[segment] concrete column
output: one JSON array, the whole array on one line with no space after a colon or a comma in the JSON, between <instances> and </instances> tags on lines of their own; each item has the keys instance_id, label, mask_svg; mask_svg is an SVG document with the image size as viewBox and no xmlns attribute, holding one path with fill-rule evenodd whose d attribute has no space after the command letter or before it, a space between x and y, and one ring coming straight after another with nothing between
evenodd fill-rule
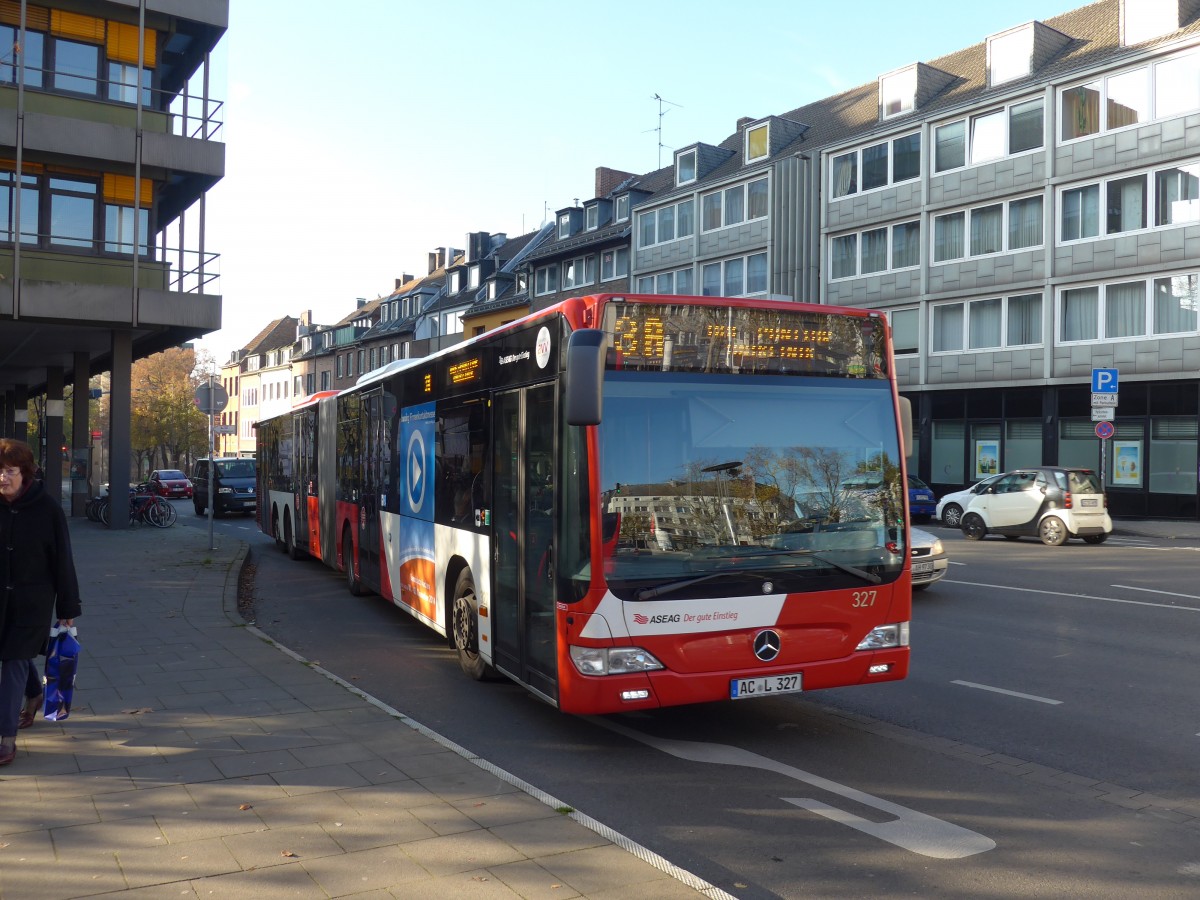
<instances>
[{"instance_id":1,"label":"concrete column","mask_svg":"<svg viewBox=\"0 0 1200 900\"><path fill-rule=\"evenodd\" d=\"M23 384L17 384L14 389L12 396L13 410L13 427L11 433L12 437L18 440L28 441L28 386Z\"/></svg>"},{"instance_id":2,"label":"concrete column","mask_svg":"<svg viewBox=\"0 0 1200 900\"><path fill-rule=\"evenodd\" d=\"M91 485L91 467L90 452L81 468L75 463L83 458L80 451L90 451L92 445L90 425L89 356L88 352L76 352L74 356L73 381L73 416L71 442L72 475L71 480L71 517L81 517L86 515L86 502L97 493Z\"/></svg>"},{"instance_id":3,"label":"concrete column","mask_svg":"<svg viewBox=\"0 0 1200 900\"><path fill-rule=\"evenodd\" d=\"M115 530L128 528L128 515L119 514L125 507L130 476L131 442L131 392L132 336L129 331L112 330L111 334L112 342L112 366L110 374L110 402L109 441L110 453L108 477L111 507L109 528Z\"/></svg>"},{"instance_id":4,"label":"concrete column","mask_svg":"<svg viewBox=\"0 0 1200 900\"><path fill-rule=\"evenodd\" d=\"M54 497L62 502L63 467L62 456L64 413L64 374L61 368L53 366L46 370L45 445L45 451L42 463L45 476L45 489Z\"/></svg>"}]
</instances>

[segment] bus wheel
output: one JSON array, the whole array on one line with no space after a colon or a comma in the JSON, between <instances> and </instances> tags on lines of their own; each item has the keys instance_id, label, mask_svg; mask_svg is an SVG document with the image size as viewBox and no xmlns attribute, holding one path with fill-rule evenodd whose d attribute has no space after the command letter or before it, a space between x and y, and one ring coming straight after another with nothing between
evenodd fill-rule
<instances>
[{"instance_id":1,"label":"bus wheel","mask_svg":"<svg viewBox=\"0 0 1200 900\"><path fill-rule=\"evenodd\" d=\"M279 523L279 518L278 509L272 511L272 528L271 533L276 545L276 548L282 552L286 552L286 542L283 535L280 530Z\"/></svg>"},{"instance_id":2,"label":"bus wheel","mask_svg":"<svg viewBox=\"0 0 1200 900\"><path fill-rule=\"evenodd\" d=\"M353 546L349 530L343 536L343 558L347 580L347 587L352 596L363 596L366 592L355 569L353 553Z\"/></svg>"},{"instance_id":3,"label":"bus wheel","mask_svg":"<svg viewBox=\"0 0 1200 900\"><path fill-rule=\"evenodd\" d=\"M451 633L454 647L457 652L460 666L465 673L475 680L486 680L489 676L489 668L479 653L479 647L477 623L477 601L474 582L470 569L464 568L460 573L456 583L452 608Z\"/></svg>"},{"instance_id":4,"label":"bus wheel","mask_svg":"<svg viewBox=\"0 0 1200 900\"><path fill-rule=\"evenodd\" d=\"M302 558L303 554L296 543L291 519L285 513L284 548L290 559L294 560L298 560Z\"/></svg>"}]
</instances>

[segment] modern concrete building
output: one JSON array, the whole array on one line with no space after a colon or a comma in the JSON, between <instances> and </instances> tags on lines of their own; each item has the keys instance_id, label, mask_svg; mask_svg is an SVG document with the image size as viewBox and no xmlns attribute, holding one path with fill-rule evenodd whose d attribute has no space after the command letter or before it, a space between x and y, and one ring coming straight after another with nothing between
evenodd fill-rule
<instances>
[{"instance_id":1,"label":"modern concrete building","mask_svg":"<svg viewBox=\"0 0 1200 900\"><path fill-rule=\"evenodd\" d=\"M1200 2L1104 0L1053 18L1018 25L947 56L881 74L878 81L836 98L847 120L863 123L858 135L822 149L821 278L825 302L887 309L895 330L902 390L913 399L920 439L913 469L939 492L974 481L995 458L1001 470L1044 462L1104 468L1110 509L1118 515L1197 516L1197 446L1200 387ZM1116 412L1092 410L1092 369L1119 372ZM1113 414L1114 438L1100 441L1095 419Z\"/></svg>"},{"instance_id":2,"label":"modern concrete building","mask_svg":"<svg viewBox=\"0 0 1200 900\"><path fill-rule=\"evenodd\" d=\"M224 174L221 104L209 92L209 55L228 27L228 0L49 0L39 3L15 0L0 8L0 152L0 198L4 217L0 234L0 398L4 434L25 437L25 408L30 395L46 394L48 446L56 449L62 441L64 384L73 384L73 433L65 439L81 462L88 452L88 375L111 370L111 452L107 480L120 485L129 481L130 369L132 361L201 336L221 326L221 298L217 291L215 255L203 238L205 194ZM73 509L78 514L95 486L82 478L72 482ZM113 527L123 527L123 517L113 517Z\"/></svg>"}]
</instances>

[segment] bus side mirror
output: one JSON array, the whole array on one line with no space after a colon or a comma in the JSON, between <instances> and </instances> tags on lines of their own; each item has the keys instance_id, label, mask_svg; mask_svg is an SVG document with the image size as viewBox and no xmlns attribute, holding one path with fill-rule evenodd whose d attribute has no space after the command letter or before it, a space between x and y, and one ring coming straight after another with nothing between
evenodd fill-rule
<instances>
[{"instance_id":1,"label":"bus side mirror","mask_svg":"<svg viewBox=\"0 0 1200 900\"><path fill-rule=\"evenodd\" d=\"M596 425L600 423L602 414L602 389L605 358L605 335L601 329L580 329L571 333L568 340L565 379L565 415L568 425Z\"/></svg>"},{"instance_id":2,"label":"bus side mirror","mask_svg":"<svg viewBox=\"0 0 1200 900\"><path fill-rule=\"evenodd\" d=\"M912 411L911 400L902 396L899 398L899 409L901 421L903 450L905 458L911 457L914 444Z\"/></svg>"}]
</instances>

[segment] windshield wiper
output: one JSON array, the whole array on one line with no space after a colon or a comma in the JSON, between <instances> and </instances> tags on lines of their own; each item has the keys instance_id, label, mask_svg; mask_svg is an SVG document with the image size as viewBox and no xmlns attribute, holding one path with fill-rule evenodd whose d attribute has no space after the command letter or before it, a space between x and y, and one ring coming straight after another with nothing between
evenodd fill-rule
<instances>
[{"instance_id":1,"label":"windshield wiper","mask_svg":"<svg viewBox=\"0 0 1200 900\"><path fill-rule=\"evenodd\" d=\"M693 585L725 577L742 576L748 576L761 579L765 581L770 577L760 572L748 570L727 570L725 571L715 572L693 578L670 582L651 588L644 588L635 593L636 600L642 601L651 599L689 587Z\"/></svg>"},{"instance_id":2,"label":"windshield wiper","mask_svg":"<svg viewBox=\"0 0 1200 900\"><path fill-rule=\"evenodd\" d=\"M759 558L786 555L803 555L821 562L873 584L879 584L883 582L881 577L863 569L845 564L808 549L799 548L795 549L767 550L761 552L742 554L748 558Z\"/></svg>"}]
</instances>

